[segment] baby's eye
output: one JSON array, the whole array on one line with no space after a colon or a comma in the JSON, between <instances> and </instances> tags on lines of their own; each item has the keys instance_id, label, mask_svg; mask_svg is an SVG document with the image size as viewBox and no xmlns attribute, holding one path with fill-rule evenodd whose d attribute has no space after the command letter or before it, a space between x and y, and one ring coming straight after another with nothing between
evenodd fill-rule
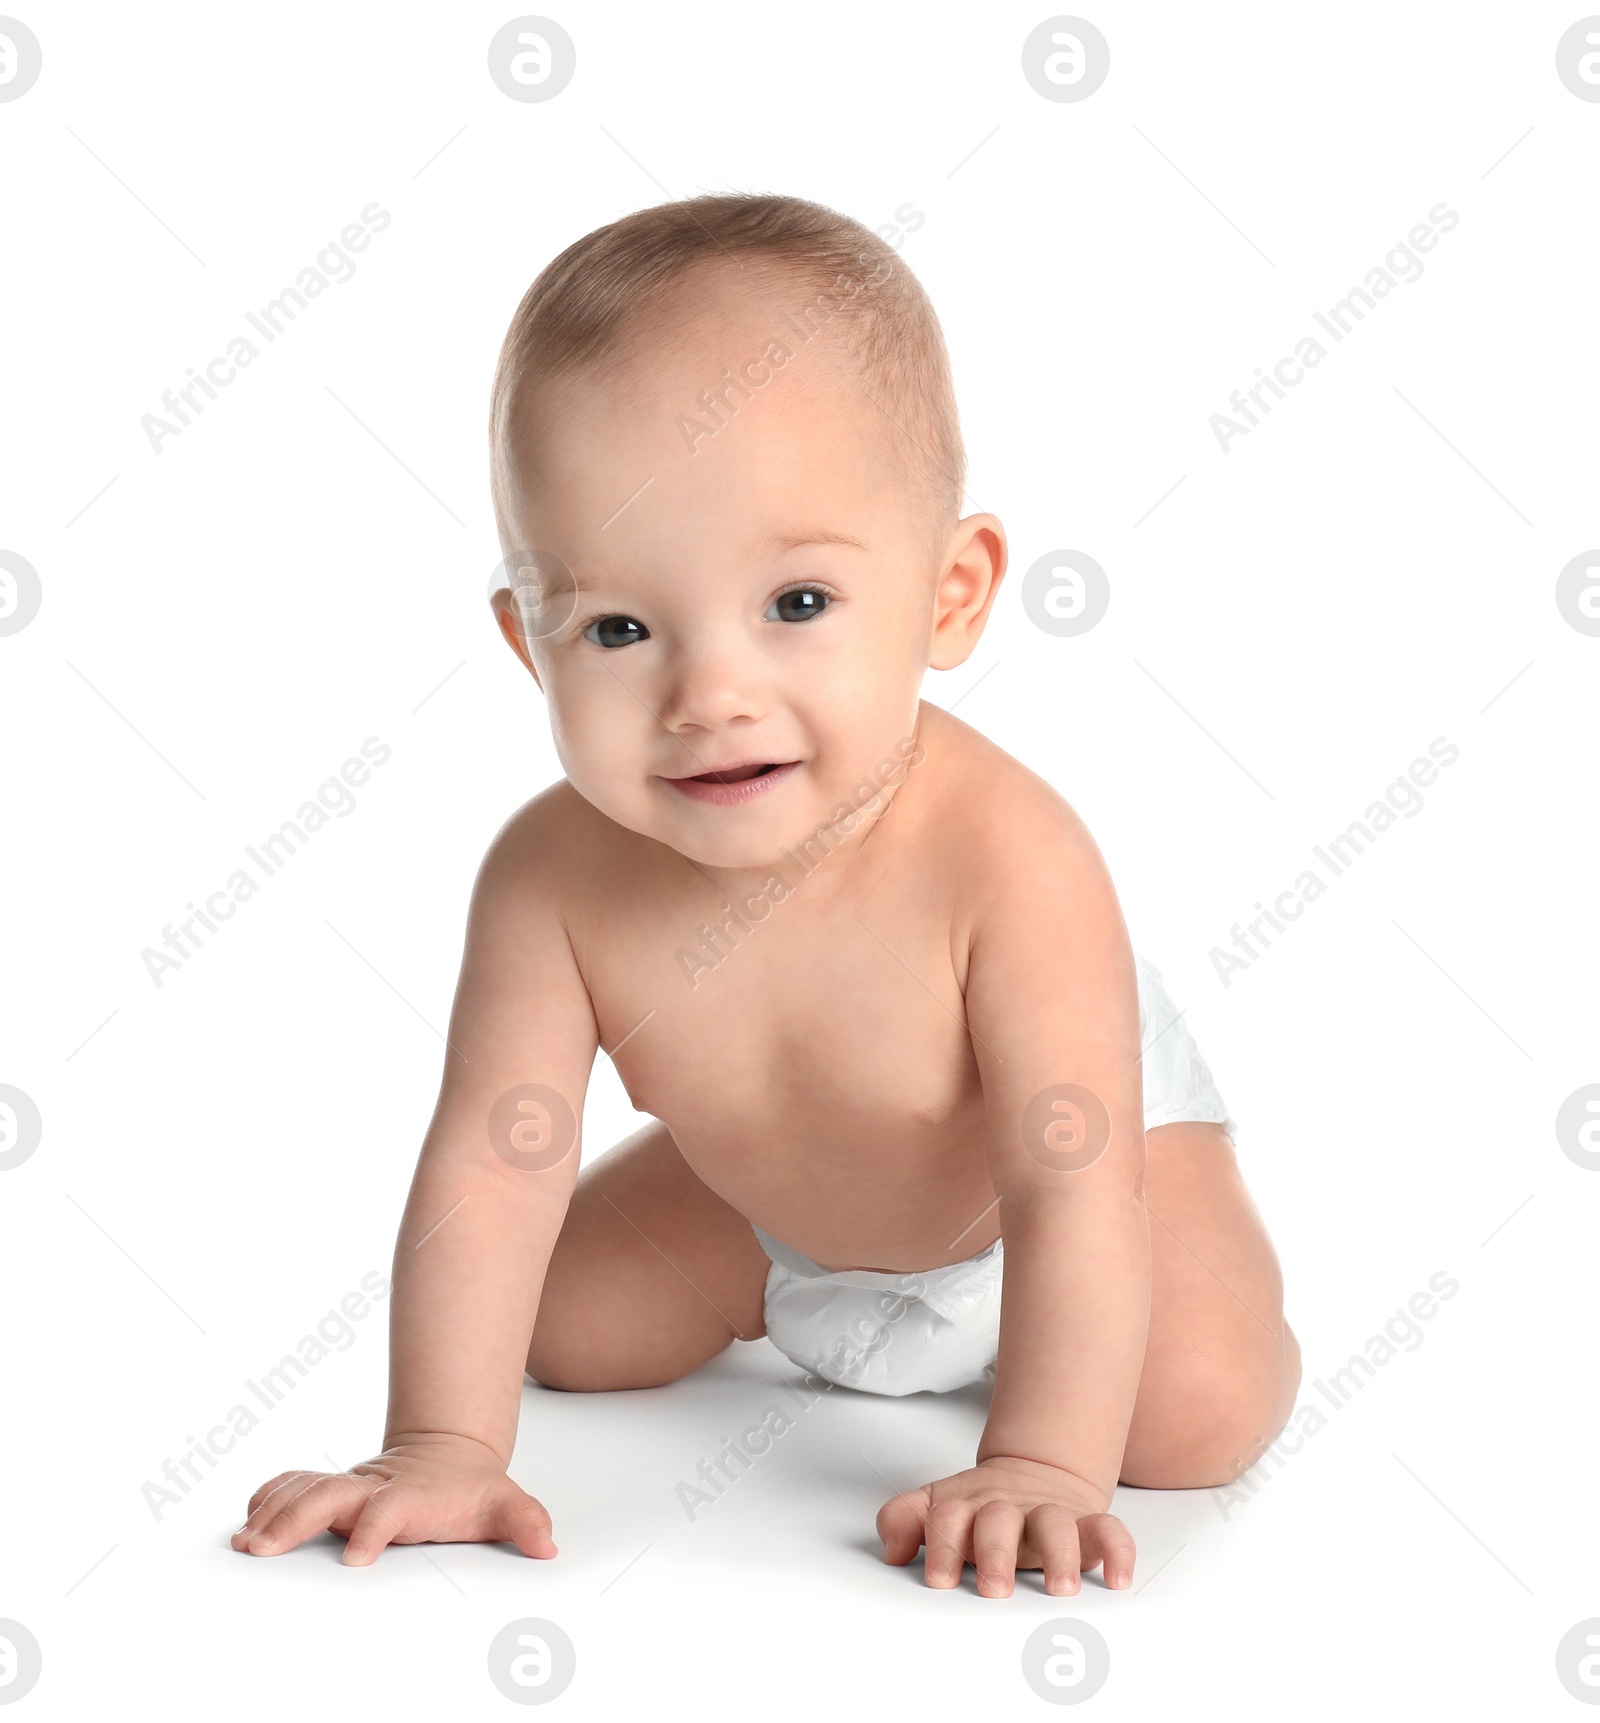
<instances>
[{"instance_id":1,"label":"baby's eye","mask_svg":"<svg viewBox=\"0 0 1600 1723\"><path fill-rule=\"evenodd\" d=\"M819 615L832 601L831 595L824 590L807 587L780 593L763 619L787 622L805 621Z\"/></svg>"},{"instance_id":2,"label":"baby's eye","mask_svg":"<svg viewBox=\"0 0 1600 1723\"><path fill-rule=\"evenodd\" d=\"M585 629L584 634L586 638L605 648L622 647L649 638L648 630L634 619L619 615L599 618Z\"/></svg>"}]
</instances>

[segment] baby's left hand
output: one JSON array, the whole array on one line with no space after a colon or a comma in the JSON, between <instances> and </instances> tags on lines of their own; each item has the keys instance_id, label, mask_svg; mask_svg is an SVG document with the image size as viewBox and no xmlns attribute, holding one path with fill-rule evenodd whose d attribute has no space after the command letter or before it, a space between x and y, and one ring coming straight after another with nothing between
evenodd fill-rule
<instances>
[{"instance_id":1,"label":"baby's left hand","mask_svg":"<svg viewBox=\"0 0 1600 1723\"><path fill-rule=\"evenodd\" d=\"M958 1587L966 1562L977 1567L979 1596L1011 1596L1016 1568L1043 1568L1047 1594L1072 1596L1080 1590L1079 1574L1103 1563L1106 1586L1126 1589L1131 1583L1135 1554L1134 1540L1123 1522L1106 1511L1101 1495L1083 1480L1059 1468L1026 1459L992 1456L971 1469L895 1497L880 1510L876 1522L888 1564L906 1565L926 1543L925 1581L930 1587Z\"/></svg>"}]
</instances>

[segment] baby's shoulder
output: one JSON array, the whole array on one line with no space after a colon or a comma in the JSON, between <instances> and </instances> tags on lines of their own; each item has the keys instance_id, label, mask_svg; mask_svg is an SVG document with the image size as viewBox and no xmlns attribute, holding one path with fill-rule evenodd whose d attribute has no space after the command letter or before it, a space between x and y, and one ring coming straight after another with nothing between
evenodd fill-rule
<instances>
[{"instance_id":1,"label":"baby's shoulder","mask_svg":"<svg viewBox=\"0 0 1600 1723\"><path fill-rule=\"evenodd\" d=\"M505 820L488 847L483 864L483 876L559 899L586 886L591 889L622 862L619 854L637 835L626 832L585 800L565 778L527 800Z\"/></svg>"},{"instance_id":2,"label":"baby's shoulder","mask_svg":"<svg viewBox=\"0 0 1600 1723\"><path fill-rule=\"evenodd\" d=\"M968 897L1052 887L1057 890L1073 879L1103 872L1103 862L1092 835L1069 801L1049 782L984 735L940 711L921 730L931 753L936 747L942 757L944 786L930 811L938 851L950 858Z\"/></svg>"}]
</instances>

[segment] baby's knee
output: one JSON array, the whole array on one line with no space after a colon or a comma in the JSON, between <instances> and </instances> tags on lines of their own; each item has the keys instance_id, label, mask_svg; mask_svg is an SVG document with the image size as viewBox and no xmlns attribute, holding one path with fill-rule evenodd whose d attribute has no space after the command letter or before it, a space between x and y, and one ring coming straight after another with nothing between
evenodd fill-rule
<instances>
[{"instance_id":1,"label":"baby's knee","mask_svg":"<svg viewBox=\"0 0 1600 1723\"><path fill-rule=\"evenodd\" d=\"M539 1386L565 1392L600 1392L623 1386L641 1386L645 1384L617 1380L616 1360L607 1357L606 1349L591 1344L587 1336L559 1333L542 1333L536 1328L525 1365L526 1374Z\"/></svg>"},{"instance_id":2,"label":"baby's knee","mask_svg":"<svg viewBox=\"0 0 1600 1723\"><path fill-rule=\"evenodd\" d=\"M1134 1487L1165 1489L1211 1488L1233 1483L1281 1433L1292 1410L1301 1375L1299 1343L1285 1323L1281 1344L1225 1358L1188 1355L1181 1369L1168 1370L1155 1395L1143 1396L1129 1433L1120 1481Z\"/></svg>"},{"instance_id":3,"label":"baby's knee","mask_svg":"<svg viewBox=\"0 0 1600 1723\"><path fill-rule=\"evenodd\" d=\"M525 1366L525 1375L537 1386L564 1392L600 1392L605 1386L600 1373L592 1367L592 1362L574 1358L539 1348L536 1344L530 1351Z\"/></svg>"},{"instance_id":4,"label":"baby's knee","mask_svg":"<svg viewBox=\"0 0 1600 1723\"><path fill-rule=\"evenodd\" d=\"M641 1346L636 1338L619 1333L603 1339L588 1332L560 1331L542 1333L536 1328L525 1365L526 1374L539 1386L563 1392L607 1392L663 1386L686 1376L706 1360L703 1356L655 1346Z\"/></svg>"}]
</instances>

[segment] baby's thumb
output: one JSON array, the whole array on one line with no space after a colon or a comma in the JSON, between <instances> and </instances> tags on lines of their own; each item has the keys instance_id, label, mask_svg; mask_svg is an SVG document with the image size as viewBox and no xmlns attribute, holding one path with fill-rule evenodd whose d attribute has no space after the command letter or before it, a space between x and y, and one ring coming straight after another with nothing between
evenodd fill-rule
<instances>
[{"instance_id":1,"label":"baby's thumb","mask_svg":"<svg viewBox=\"0 0 1600 1723\"><path fill-rule=\"evenodd\" d=\"M497 1516L497 1536L511 1542L526 1556L548 1560L559 1552L551 1537L551 1519L541 1503L511 1483L502 1500Z\"/></svg>"},{"instance_id":2,"label":"baby's thumb","mask_svg":"<svg viewBox=\"0 0 1600 1723\"><path fill-rule=\"evenodd\" d=\"M875 1526L884 1545L884 1561L891 1565L907 1565L922 1547L925 1516L929 1505L929 1493L925 1488L895 1497L880 1510Z\"/></svg>"}]
</instances>

